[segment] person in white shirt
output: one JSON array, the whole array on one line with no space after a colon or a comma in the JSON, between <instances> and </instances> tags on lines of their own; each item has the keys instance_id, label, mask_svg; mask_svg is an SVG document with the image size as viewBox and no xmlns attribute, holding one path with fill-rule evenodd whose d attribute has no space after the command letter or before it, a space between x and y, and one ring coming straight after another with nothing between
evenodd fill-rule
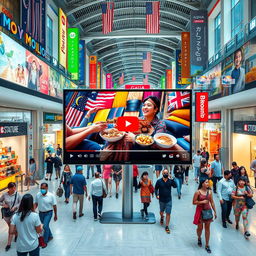
<instances>
[{"instance_id":1,"label":"person in white shirt","mask_svg":"<svg viewBox=\"0 0 256 256\"><path fill-rule=\"evenodd\" d=\"M232 222L229 217L231 212L232 206L232 201L231 196L232 192L235 188L235 185L233 179L232 181L232 176L231 171L227 170L224 171L224 176L219 182L217 186L217 191L221 206L222 212L222 219L223 227L226 228L227 228L226 221L230 224L232 224Z\"/></svg>"},{"instance_id":2,"label":"person in white shirt","mask_svg":"<svg viewBox=\"0 0 256 256\"><path fill-rule=\"evenodd\" d=\"M88 198L89 201L91 197L92 198L93 204L93 208L94 220L97 221L97 217L101 218L101 214L103 206L103 190L107 195L107 191L105 183L100 179L100 173L98 172L96 172L94 181L91 182L90 187L90 194ZM98 217L97 215L98 212Z\"/></svg>"},{"instance_id":3,"label":"person in white shirt","mask_svg":"<svg viewBox=\"0 0 256 256\"><path fill-rule=\"evenodd\" d=\"M199 149L196 154L193 157L194 174L195 180L198 184L198 180L200 172L200 166L202 158L202 154L201 156L200 151Z\"/></svg>"},{"instance_id":4,"label":"person in white shirt","mask_svg":"<svg viewBox=\"0 0 256 256\"><path fill-rule=\"evenodd\" d=\"M20 256L25 256L28 254L31 256L39 256L40 252L39 245L38 236L42 231L42 227L39 216L38 214L34 212L33 197L31 194L25 194L22 198L19 208L16 214L12 218L10 230L12 234L18 233L17 241L16 245L17 255Z\"/></svg>"},{"instance_id":5,"label":"person in white shirt","mask_svg":"<svg viewBox=\"0 0 256 256\"><path fill-rule=\"evenodd\" d=\"M46 183L42 183L41 185L41 189L36 196L35 201L35 210L38 206L39 214L39 216L44 228L44 241L46 244L51 240L53 239L53 236L49 226L54 210L54 221L57 221L57 212L56 199L54 195L50 192L48 190L48 184Z\"/></svg>"}]
</instances>

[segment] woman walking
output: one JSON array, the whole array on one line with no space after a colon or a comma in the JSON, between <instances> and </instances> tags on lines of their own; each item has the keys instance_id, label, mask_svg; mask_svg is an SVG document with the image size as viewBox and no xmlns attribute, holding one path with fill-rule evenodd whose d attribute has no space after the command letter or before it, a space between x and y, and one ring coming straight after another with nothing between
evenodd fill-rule
<instances>
[{"instance_id":1,"label":"woman walking","mask_svg":"<svg viewBox=\"0 0 256 256\"><path fill-rule=\"evenodd\" d=\"M200 181L207 179L210 179L211 177L211 171L209 170L207 160L203 158L201 161L200 167L200 171L199 180Z\"/></svg>"},{"instance_id":2,"label":"woman walking","mask_svg":"<svg viewBox=\"0 0 256 256\"><path fill-rule=\"evenodd\" d=\"M103 165L103 179L104 179L107 190L107 192L109 195L109 197L112 197L112 165Z\"/></svg>"},{"instance_id":3,"label":"woman walking","mask_svg":"<svg viewBox=\"0 0 256 256\"><path fill-rule=\"evenodd\" d=\"M211 250L209 246L210 232L210 225L213 220L213 217L212 210L214 211L214 215L215 219L217 218L215 205L213 199L211 190L209 188L209 181L210 180L206 179L200 181L198 189L195 193L193 199L193 205L197 205L193 223L197 226L198 246L202 248L202 242L201 237L203 229L204 227L205 229L205 237L206 243L205 248L207 252L207 253L211 253Z\"/></svg>"},{"instance_id":4,"label":"woman walking","mask_svg":"<svg viewBox=\"0 0 256 256\"><path fill-rule=\"evenodd\" d=\"M16 190L16 184L12 182L11 181L8 185L8 191L1 196L0 199L0 204L2 207L1 211L2 213L2 217L5 221L7 224L9 229L8 234L8 240L7 245L5 248L6 252L7 251L11 248L11 244L13 236L10 231L11 218L15 213L17 211L21 201L21 197L19 193ZM15 242L16 240L17 239L15 235Z\"/></svg>"},{"instance_id":5,"label":"woman walking","mask_svg":"<svg viewBox=\"0 0 256 256\"><path fill-rule=\"evenodd\" d=\"M249 238L250 234L248 231L248 216L249 210L246 203L246 199L247 197L252 198L253 196L253 192L250 187L251 186L246 185L246 181L247 182L245 177L240 177L237 184L236 188L232 193L232 198L234 199L233 203L235 219L236 223L236 227L237 231L239 228L239 224L240 216L242 215L244 230L244 236L247 240Z\"/></svg>"},{"instance_id":6,"label":"woman walking","mask_svg":"<svg viewBox=\"0 0 256 256\"><path fill-rule=\"evenodd\" d=\"M42 226L38 214L34 212L33 199L32 194L25 194L22 198L19 208L16 214L13 216L11 224L10 231L13 234L18 233L17 239L17 243L16 248L18 256L27 256L28 253L31 256L40 256L38 236L42 231Z\"/></svg>"},{"instance_id":7,"label":"woman walking","mask_svg":"<svg viewBox=\"0 0 256 256\"><path fill-rule=\"evenodd\" d=\"M184 178L184 171L185 171L183 166L182 165L178 166L180 165L175 165L174 167L174 171L175 181L177 185L177 191L179 200L181 197L181 193L182 185Z\"/></svg>"},{"instance_id":8,"label":"woman walking","mask_svg":"<svg viewBox=\"0 0 256 256\"><path fill-rule=\"evenodd\" d=\"M144 171L141 176L141 180L139 182L139 188L141 188L141 192L140 193L141 197L141 201L143 204L143 209L141 209L141 215L143 219L145 215L145 219L148 220L148 208L150 204L151 200L151 193L153 198L154 192L154 190L152 190L153 186L152 182L148 177L148 172Z\"/></svg>"},{"instance_id":9,"label":"woman walking","mask_svg":"<svg viewBox=\"0 0 256 256\"><path fill-rule=\"evenodd\" d=\"M34 158L31 158L29 161L29 167L26 178L27 182L27 190L31 189L30 188L30 183L32 183L32 186L35 182L38 186L39 184L35 179L36 167L36 163Z\"/></svg>"},{"instance_id":10,"label":"woman walking","mask_svg":"<svg viewBox=\"0 0 256 256\"><path fill-rule=\"evenodd\" d=\"M246 183L246 185L248 185L249 187L250 184L248 175L245 167L243 166L241 166L238 170L238 175L235 176L234 181L234 182L237 187L238 181L241 177L243 177Z\"/></svg>"},{"instance_id":11,"label":"woman walking","mask_svg":"<svg viewBox=\"0 0 256 256\"><path fill-rule=\"evenodd\" d=\"M113 178L115 182L116 186L116 199L118 199L118 195L120 182L122 178L122 172L123 170L121 165L113 165L112 168L113 174Z\"/></svg>"},{"instance_id":12,"label":"woman walking","mask_svg":"<svg viewBox=\"0 0 256 256\"><path fill-rule=\"evenodd\" d=\"M65 203L69 204L70 190L70 186L72 177L72 173L69 165L65 165L60 180L60 185L62 182L65 193Z\"/></svg>"}]
</instances>

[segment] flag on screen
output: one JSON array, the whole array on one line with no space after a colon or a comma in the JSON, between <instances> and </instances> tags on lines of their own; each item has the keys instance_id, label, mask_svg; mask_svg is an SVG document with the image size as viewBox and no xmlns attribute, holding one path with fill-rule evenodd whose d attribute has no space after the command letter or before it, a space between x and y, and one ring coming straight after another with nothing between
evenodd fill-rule
<instances>
[{"instance_id":1,"label":"flag on screen","mask_svg":"<svg viewBox=\"0 0 256 256\"><path fill-rule=\"evenodd\" d=\"M182 109L180 108L186 107L190 105L190 92L186 92L176 91L178 92L173 92L169 93L168 98L168 112L170 112L177 109Z\"/></svg>"},{"instance_id":2,"label":"flag on screen","mask_svg":"<svg viewBox=\"0 0 256 256\"><path fill-rule=\"evenodd\" d=\"M156 34L160 32L160 2L158 1L154 2L146 2L146 33L152 34Z\"/></svg>"},{"instance_id":3,"label":"flag on screen","mask_svg":"<svg viewBox=\"0 0 256 256\"><path fill-rule=\"evenodd\" d=\"M120 73L119 78L119 85L125 84L124 83L124 73Z\"/></svg>"},{"instance_id":4,"label":"flag on screen","mask_svg":"<svg viewBox=\"0 0 256 256\"><path fill-rule=\"evenodd\" d=\"M106 91L108 92L105 91L101 92L91 92L89 96L85 106L85 110L89 110L93 108L106 109L112 108L112 106L115 96L116 93L114 92Z\"/></svg>"},{"instance_id":5,"label":"flag on screen","mask_svg":"<svg viewBox=\"0 0 256 256\"><path fill-rule=\"evenodd\" d=\"M85 112L84 107L85 109L85 104L87 100L87 92L79 92L76 96L72 105L68 108L66 116L66 122L68 126L73 127L77 127L79 126L83 116Z\"/></svg>"},{"instance_id":6,"label":"flag on screen","mask_svg":"<svg viewBox=\"0 0 256 256\"><path fill-rule=\"evenodd\" d=\"M143 52L143 72L146 73L150 73L151 71L151 52Z\"/></svg>"},{"instance_id":7,"label":"flag on screen","mask_svg":"<svg viewBox=\"0 0 256 256\"><path fill-rule=\"evenodd\" d=\"M102 32L103 34L107 34L111 32L112 32L113 28L114 12L114 2L106 2L101 4L102 12Z\"/></svg>"},{"instance_id":8,"label":"flag on screen","mask_svg":"<svg viewBox=\"0 0 256 256\"><path fill-rule=\"evenodd\" d=\"M148 84L148 75L145 75L144 73L143 78L143 84Z\"/></svg>"},{"instance_id":9,"label":"flag on screen","mask_svg":"<svg viewBox=\"0 0 256 256\"><path fill-rule=\"evenodd\" d=\"M135 81L136 79L136 77L134 76L132 76L132 81Z\"/></svg>"}]
</instances>

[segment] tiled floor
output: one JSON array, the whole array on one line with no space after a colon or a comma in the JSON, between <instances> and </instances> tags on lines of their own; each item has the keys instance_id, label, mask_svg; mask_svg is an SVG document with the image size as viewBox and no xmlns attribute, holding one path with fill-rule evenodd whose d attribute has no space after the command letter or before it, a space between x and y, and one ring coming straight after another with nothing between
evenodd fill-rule
<instances>
[{"instance_id":1,"label":"tiled floor","mask_svg":"<svg viewBox=\"0 0 256 256\"><path fill-rule=\"evenodd\" d=\"M158 203L155 198L150 206L150 211L153 211L157 217L157 224L149 225L111 225L103 225L98 222L94 222L92 214L92 203L86 200L85 205L85 216L74 221L72 218L72 213L71 204L67 205L63 203L63 198L58 199L58 220L55 224L52 220L51 227L55 238L49 243L47 248L41 250L41 255L46 256L86 256L84 255L93 256L107 255L126 256L153 256L157 255L194 256L208 255L203 248L198 248L197 243L196 231L196 226L192 224L195 207L192 204L192 198L197 186L194 182L191 176L190 185L183 185L182 199L178 201L176 191L173 191L173 209L171 221L171 234L167 235L164 230L159 224L158 207ZM229 225L227 229L223 229L220 220L220 209L217 197L215 197L215 201L218 211L218 219L211 224L211 241L212 255L220 256L239 255L254 256L256 252L256 207L249 212L251 237L248 241L243 238L242 228L239 232L234 229L234 225ZM4 250L6 243L7 233L7 226L1 219L0 224L0 255L12 256L16 255L15 248L14 242L10 251L6 253ZM121 195L118 200L113 197L104 200L104 211L121 211ZM138 211L141 206L139 198L139 193L134 194L134 211ZM50 191L56 191L56 182L52 181L50 187ZM34 194L38 191L35 186L30 193Z\"/></svg>"}]
</instances>

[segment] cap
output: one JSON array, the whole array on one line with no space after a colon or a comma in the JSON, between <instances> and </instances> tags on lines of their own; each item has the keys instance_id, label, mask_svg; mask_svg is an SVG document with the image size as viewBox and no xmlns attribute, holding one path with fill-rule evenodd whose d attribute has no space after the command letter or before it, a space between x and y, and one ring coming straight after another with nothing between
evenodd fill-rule
<instances>
[{"instance_id":1,"label":"cap","mask_svg":"<svg viewBox=\"0 0 256 256\"><path fill-rule=\"evenodd\" d=\"M75 169L78 171L83 171L83 167L81 166L79 166Z\"/></svg>"}]
</instances>

